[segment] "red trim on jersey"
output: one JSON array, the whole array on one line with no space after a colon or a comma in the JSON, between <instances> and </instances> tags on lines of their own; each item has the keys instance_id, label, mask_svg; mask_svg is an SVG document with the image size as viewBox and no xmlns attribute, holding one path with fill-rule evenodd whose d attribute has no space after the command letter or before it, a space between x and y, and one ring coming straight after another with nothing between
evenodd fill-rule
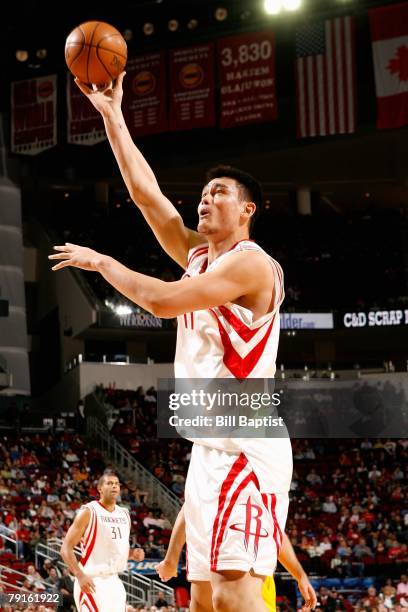
<instances>
[{"instance_id":1,"label":"red trim on jersey","mask_svg":"<svg viewBox=\"0 0 408 612\"><path fill-rule=\"evenodd\" d=\"M234 313L225 306L223 305L217 307L222 315L233 328L237 333L245 342L249 342L260 329L269 322L268 320L260 326L253 330L239 319ZM217 316L215 312L213 313Z\"/></svg>"},{"instance_id":2,"label":"red trim on jersey","mask_svg":"<svg viewBox=\"0 0 408 612\"><path fill-rule=\"evenodd\" d=\"M199 274L201 274L205 272L208 266L208 256L203 262L199 271Z\"/></svg>"},{"instance_id":3,"label":"red trim on jersey","mask_svg":"<svg viewBox=\"0 0 408 612\"><path fill-rule=\"evenodd\" d=\"M246 456L242 452L234 463L222 484L219 496L217 514L213 524L213 528L211 550L211 559L212 561L220 519L226 500L226 498L236 479L248 463Z\"/></svg>"},{"instance_id":4,"label":"red trim on jersey","mask_svg":"<svg viewBox=\"0 0 408 612\"><path fill-rule=\"evenodd\" d=\"M96 604L95 600L92 594L88 593L86 595L89 600L89 601L93 607L95 611L96 612L98 612L98 608Z\"/></svg>"},{"instance_id":5,"label":"red trim on jersey","mask_svg":"<svg viewBox=\"0 0 408 612\"><path fill-rule=\"evenodd\" d=\"M95 514L95 518L94 522L93 533L92 538L87 549L85 553L85 556L82 557L80 563L84 566L85 566L94 547L97 533L97 519L96 512L94 509L93 511Z\"/></svg>"},{"instance_id":6,"label":"red trim on jersey","mask_svg":"<svg viewBox=\"0 0 408 612\"><path fill-rule=\"evenodd\" d=\"M92 508L88 508L90 509L91 516L90 525L87 537L84 543L83 549L84 548L85 550L88 544L93 528L93 526L95 518L95 514Z\"/></svg>"},{"instance_id":7,"label":"red trim on jersey","mask_svg":"<svg viewBox=\"0 0 408 612\"><path fill-rule=\"evenodd\" d=\"M276 507L277 499L275 494L271 494L271 512L274 524L277 527L274 530L274 537L277 548L277 553L279 557L279 553L282 543L283 537L281 529L278 522L275 509ZM276 532L277 528L279 534L280 540L280 545L275 536Z\"/></svg>"},{"instance_id":8,"label":"red trim on jersey","mask_svg":"<svg viewBox=\"0 0 408 612\"><path fill-rule=\"evenodd\" d=\"M88 594L83 591L80 592L80 598L79 600L81 608L84 605L91 612L98 612L98 608L94 599L92 595ZM89 599L89 603L88 601L81 601L86 598L85 597Z\"/></svg>"},{"instance_id":9,"label":"red trim on jersey","mask_svg":"<svg viewBox=\"0 0 408 612\"><path fill-rule=\"evenodd\" d=\"M191 328L193 331L194 327L194 316L193 312L190 313L191 323Z\"/></svg>"},{"instance_id":10,"label":"red trim on jersey","mask_svg":"<svg viewBox=\"0 0 408 612\"><path fill-rule=\"evenodd\" d=\"M211 566L211 571L217 571L217 567L219 552L222 542L227 524L233 509L238 498L240 494L251 482L255 482L256 477L254 473L250 472L238 486L231 497L229 504L223 515L221 526L217 539L216 547L213 554L213 558Z\"/></svg>"},{"instance_id":11,"label":"red trim on jersey","mask_svg":"<svg viewBox=\"0 0 408 612\"><path fill-rule=\"evenodd\" d=\"M207 251L208 251L209 246L208 245L200 247L195 247L196 250L191 254L189 260L188 258L187 266L186 270L192 262L197 256L202 255Z\"/></svg>"},{"instance_id":12,"label":"red trim on jersey","mask_svg":"<svg viewBox=\"0 0 408 612\"><path fill-rule=\"evenodd\" d=\"M232 374L238 379L242 379L247 378L258 362L261 357L273 327L275 317L271 320L270 324L261 341L243 358L238 353L233 346L228 334L220 322L216 314L212 311L217 320L219 330L224 350L223 362Z\"/></svg>"},{"instance_id":13,"label":"red trim on jersey","mask_svg":"<svg viewBox=\"0 0 408 612\"><path fill-rule=\"evenodd\" d=\"M187 328L187 315L185 314L183 315L184 319L184 323L186 328Z\"/></svg>"}]
</instances>

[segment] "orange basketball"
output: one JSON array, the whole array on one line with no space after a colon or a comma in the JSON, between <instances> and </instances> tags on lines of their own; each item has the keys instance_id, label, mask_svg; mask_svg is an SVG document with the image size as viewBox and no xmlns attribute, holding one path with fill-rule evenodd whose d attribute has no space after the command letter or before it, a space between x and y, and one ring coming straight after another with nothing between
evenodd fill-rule
<instances>
[{"instance_id":1,"label":"orange basketball","mask_svg":"<svg viewBox=\"0 0 408 612\"><path fill-rule=\"evenodd\" d=\"M65 60L70 71L82 82L95 85L101 87L116 79L124 69L127 59L127 45L119 31L107 23L99 21L88 21L75 28L66 39L65 50Z\"/></svg>"}]
</instances>

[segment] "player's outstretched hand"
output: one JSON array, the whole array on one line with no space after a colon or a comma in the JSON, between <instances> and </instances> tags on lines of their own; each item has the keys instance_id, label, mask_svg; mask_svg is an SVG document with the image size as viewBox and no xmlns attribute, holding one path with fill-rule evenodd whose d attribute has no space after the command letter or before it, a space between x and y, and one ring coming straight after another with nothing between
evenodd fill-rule
<instances>
[{"instance_id":1,"label":"player's outstretched hand","mask_svg":"<svg viewBox=\"0 0 408 612\"><path fill-rule=\"evenodd\" d=\"M317 595L306 574L304 574L298 581L298 586L302 596L304 598L305 602L303 609L307 610L310 609L314 610L316 606L317 602Z\"/></svg>"},{"instance_id":2,"label":"player's outstretched hand","mask_svg":"<svg viewBox=\"0 0 408 612\"><path fill-rule=\"evenodd\" d=\"M88 98L93 105L103 116L107 116L113 111L120 110L123 96L123 80L126 73L122 72L114 83L110 83L103 89L92 89L89 85L82 82L77 78L75 78L75 83L79 88Z\"/></svg>"},{"instance_id":3,"label":"player's outstretched hand","mask_svg":"<svg viewBox=\"0 0 408 612\"><path fill-rule=\"evenodd\" d=\"M166 582L172 578L177 576L177 572L178 564L174 563L169 560L164 559L157 565L156 570L162 582Z\"/></svg>"},{"instance_id":4,"label":"player's outstretched hand","mask_svg":"<svg viewBox=\"0 0 408 612\"><path fill-rule=\"evenodd\" d=\"M130 559L136 561L143 561L145 557L145 553L143 549L141 548L134 548L130 550Z\"/></svg>"},{"instance_id":5,"label":"player's outstretched hand","mask_svg":"<svg viewBox=\"0 0 408 612\"><path fill-rule=\"evenodd\" d=\"M78 580L81 591L83 591L86 593L95 593L95 585L91 577L85 574L86 573L82 573L78 576Z\"/></svg>"},{"instance_id":6,"label":"player's outstretched hand","mask_svg":"<svg viewBox=\"0 0 408 612\"><path fill-rule=\"evenodd\" d=\"M62 260L61 262L53 266L51 270L56 271L69 266L80 268L89 271L98 271L98 266L103 256L99 253L89 248L80 246L70 243L66 243L62 246L53 246L54 250L58 252L47 257L51 260Z\"/></svg>"}]
</instances>

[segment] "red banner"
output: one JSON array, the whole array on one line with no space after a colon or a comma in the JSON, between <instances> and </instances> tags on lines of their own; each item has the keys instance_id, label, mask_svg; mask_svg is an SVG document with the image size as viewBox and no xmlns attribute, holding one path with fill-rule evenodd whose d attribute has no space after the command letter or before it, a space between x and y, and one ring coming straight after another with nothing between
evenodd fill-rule
<instances>
[{"instance_id":1,"label":"red banner","mask_svg":"<svg viewBox=\"0 0 408 612\"><path fill-rule=\"evenodd\" d=\"M75 84L73 75L67 72L67 88L66 92L67 98L67 142L71 144L90 145L96 144L106 139L106 135L102 118L99 112L95 109L91 103Z\"/></svg>"},{"instance_id":2,"label":"red banner","mask_svg":"<svg viewBox=\"0 0 408 612\"><path fill-rule=\"evenodd\" d=\"M271 31L249 33L218 40L218 61L220 76L220 128L226 128L255 123L265 122L277 119L277 104L275 86L275 37Z\"/></svg>"},{"instance_id":3,"label":"red banner","mask_svg":"<svg viewBox=\"0 0 408 612\"><path fill-rule=\"evenodd\" d=\"M51 75L11 83L11 152L29 155L35 155L56 145L57 141L57 75Z\"/></svg>"},{"instance_id":4,"label":"red banner","mask_svg":"<svg viewBox=\"0 0 408 612\"><path fill-rule=\"evenodd\" d=\"M210 43L170 51L171 96L170 125L171 130L182 130L196 128L215 126L214 90L214 45Z\"/></svg>"},{"instance_id":5,"label":"red banner","mask_svg":"<svg viewBox=\"0 0 408 612\"><path fill-rule=\"evenodd\" d=\"M164 52L157 52L130 58L127 64L124 85L124 102L123 109L129 130L132 136L142 136L167 131L168 127L166 100L166 69Z\"/></svg>"}]
</instances>

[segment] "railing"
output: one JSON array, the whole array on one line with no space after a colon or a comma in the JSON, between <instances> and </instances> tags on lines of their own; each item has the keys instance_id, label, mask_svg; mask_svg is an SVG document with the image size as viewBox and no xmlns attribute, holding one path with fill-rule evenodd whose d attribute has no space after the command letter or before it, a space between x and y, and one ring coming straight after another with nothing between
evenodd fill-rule
<instances>
[{"instance_id":1,"label":"railing","mask_svg":"<svg viewBox=\"0 0 408 612\"><path fill-rule=\"evenodd\" d=\"M181 503L178 497L156 478L145 468L111 435L106 427L96 417L91 417L87 419L87 433L106 459L114 463L120 474L127 480L131 480L141 489L148 491L149 495L149 501L158 505L171 522L174 522L181 508Z\"/></svg>"},{"instance_id":2,"label":"railing","mask_svg":"<svg viewBox=\"0 0 408 612\"><path fill-rule=\"evenodd\" d=\"M21 587L25 580L27 580L27 574L21 572L9 567L4 565L0 565L0 581L3 584L7 583L10 585L16 586L16 588ZM36 578L35 582L41 582L47 590L55 589L55 585L52 584L41 578ZM3 577L3 573L6 572L9 576L12 575L16 577L16 582L9 582L6 578L6 581Z\"/></svg>"},{"instance_id":3,"label":"railing","mask_svg":"<svg viewBox=\"0 0 408 612\"><path fill-rule=\"evenodd\" d=\"M19 555L19 542L16 531L9 528L4 525L3 524L0 530L0 539L2 539L6 541L11 543L15 549L15 554L17 558Z\"/></svg>"},{"instance_id":4,"label":"railing","mask_svg":"<svg viewBox=\"0 0 408 612\"><path fill-rule=\"evenodd\" d=\"M174 590L166 585L142 575L127 571L125 571L120 576L126 590L129 603L134 604L146 603L150 605L154 603L157 599L158 593L160 591L164 592L169 602L174 604ZM48 559L61 568L67 567L60 555L60 551L63 541L59 538L50 538L46 544L41 543L37 544L35 552L36 566L38 567L40 558ZM73 550L80 556L82 551L77 547Z\"/></svg>"}]
</instances>

